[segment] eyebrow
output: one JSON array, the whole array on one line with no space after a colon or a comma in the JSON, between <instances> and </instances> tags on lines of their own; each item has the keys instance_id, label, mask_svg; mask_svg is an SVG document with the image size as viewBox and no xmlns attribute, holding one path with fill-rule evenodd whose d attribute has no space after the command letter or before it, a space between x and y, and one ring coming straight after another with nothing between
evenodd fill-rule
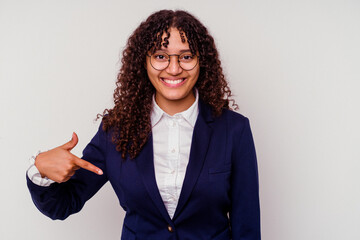
<instances>
[{"instance_id":1,"label":"eyebrow","mask_svg":"<svg viewBox=\"0 0 360 240\"><path fill-rule=\"evenodd\" d=\"M178 51L181 53L187 52L191 52L191 50L189 49L182 49ZM162 48L155 51L156 52L158 51L169 52L168 49L164 48Z\"/></svg>"}]
</instances>

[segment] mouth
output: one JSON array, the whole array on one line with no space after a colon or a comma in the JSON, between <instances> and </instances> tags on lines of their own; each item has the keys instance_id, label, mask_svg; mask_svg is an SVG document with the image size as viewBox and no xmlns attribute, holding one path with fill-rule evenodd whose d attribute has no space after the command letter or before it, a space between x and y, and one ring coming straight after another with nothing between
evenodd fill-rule
<instances>
[{"instance_id":1,"label":"mouth","mask_svg":"<svg viewBox=\"0 0 360 240\"><path fill-rule=\"evenodd\" d=\"M173 79L175 78L160 78L162 83L166 86L168 87L172 87L173 88L178 87L182 85L186 82L187 79L185 78L179 78Z\"/></svg>"}]
</instances>

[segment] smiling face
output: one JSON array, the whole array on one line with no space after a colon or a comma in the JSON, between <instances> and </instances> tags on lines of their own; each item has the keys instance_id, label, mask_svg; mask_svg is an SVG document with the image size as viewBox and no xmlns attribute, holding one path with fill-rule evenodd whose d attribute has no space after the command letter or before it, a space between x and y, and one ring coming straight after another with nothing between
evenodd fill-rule
<instances>
[{"instance_id":1,"label":"smiling face","mask_svg":"<svg viewBox=\"0 0 360 240\"><path fill-rule=\"evenodd\" d=\"M159 107L169 114L172 115L185 110L191 106L195 100L193 89L199 76L200 68L198 63L192 70L185 70L180 67L178 60L178 56L170 56L170 64L163 70L157 70L150 64L150 57L146 57L146 67L148 76L152 84L156 90L155 100ZM155 52L156 53L160 51L172 55L174 54L179 55L185 52L191 52L186 37L184 42L182 42L178 29L174 28L169 29L170 34L169 43L166 48L162 46L161 49ZM167 35L163 34L163 39Z\"/></svg>"}]
</instances>

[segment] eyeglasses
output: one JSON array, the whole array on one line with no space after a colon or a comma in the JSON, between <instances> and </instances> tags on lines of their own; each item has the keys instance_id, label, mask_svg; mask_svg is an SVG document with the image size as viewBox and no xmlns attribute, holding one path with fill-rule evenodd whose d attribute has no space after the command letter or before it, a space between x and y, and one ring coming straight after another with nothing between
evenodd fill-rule
<instances>
[{"instance_id":1,"label":"eyeglasses","mask_svg":"<svg viewBox=\"0 0 360 240\"><path fill-rule=\"evenodd\" d=\"M164 52L156 52L151 55L147 55L150 57L150 63L153 68L159 71L166 69L169 66L170 62L170 57L173 56L177 56L179 65L182 69L188 71L193 69L197 65L199 57L196 55L194 55L190 52L185 52L179 55L177 54L172 54L170 55Z\"/></svg>"}]
</instances>

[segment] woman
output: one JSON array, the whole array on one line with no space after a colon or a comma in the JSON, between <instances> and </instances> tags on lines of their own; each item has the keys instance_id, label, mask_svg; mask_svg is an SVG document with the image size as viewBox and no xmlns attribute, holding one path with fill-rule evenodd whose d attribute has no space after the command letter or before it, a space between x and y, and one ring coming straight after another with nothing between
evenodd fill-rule
<instances>
[{"instance_id":1,"label":"woman","mask_svg":"<svg viewBox=\"0 0 360 240\"><path fill-rule=\"evenodd\" d=\"M89 199L109 180L118 196L121 205L126 212L121 239L260 239L260 222L257 167L254 145L248 119L241 115L230 110L231 94L223 74L214 41L205 28L195 17L184 11L163 10L153 14L137 28L129 39L123 54L122 63L114 95L115 107L104 111L102 122L97 133L84 150L82 160L69 152L77 143L77 137L74 133L71 141L61 146L33 157L34 164L28 171L28 185L34 202L41 212L53 219L64 219L71 214L78 212Z\"/></svg>"}]
</instances>

